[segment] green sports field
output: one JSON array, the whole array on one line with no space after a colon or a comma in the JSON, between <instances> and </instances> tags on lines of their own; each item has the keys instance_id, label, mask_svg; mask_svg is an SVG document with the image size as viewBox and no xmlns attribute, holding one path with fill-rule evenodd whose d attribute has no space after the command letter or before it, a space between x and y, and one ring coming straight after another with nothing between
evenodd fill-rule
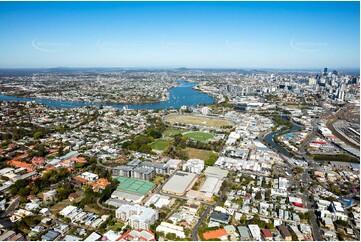
<instances>
[{"instance_id":1,"label":"green sports field","mask_svg":"<svg viewBox=\"0 0 361 242\"><path fill-rule=\"evenodd\" d=\"M195 132L190 132L183 135L191 139L193 139L197 141L205 142L206 141L209 139L213 138L214 136L210 133L202 132L199 131Z\"/></svg>"},{"instance_id":2,"label":"green sports field","mask_svg":"<svg viewBox=\"0 0 361 242\"><path fill-rule=\"evenodd\" d=\"M153 149L160 150L164 150L169 146L170 142L169 140L163 139L159 139L157 140L156 140L150 144L151 148Z\"/></svg>"}]
</instances>

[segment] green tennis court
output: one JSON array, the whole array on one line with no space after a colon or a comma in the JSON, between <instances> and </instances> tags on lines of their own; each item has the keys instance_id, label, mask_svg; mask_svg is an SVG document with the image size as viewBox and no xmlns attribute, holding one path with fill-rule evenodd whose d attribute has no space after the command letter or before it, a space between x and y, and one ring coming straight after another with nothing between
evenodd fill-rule
<instances>
[{"instance_id":1,"label":"green tennis court","mask_svg":"<svg viewBox=\"0 0 361 242\"><path fill-rule=\"evenodd\" d=\"M122 190L128 192L130 192L143 195L147 194L148 191L152 189L152 188L155 184L151 182L143 180L132 178L121 177L117 177L117 179L119 182L118 190Z\"/></svg>"}]
</instances>

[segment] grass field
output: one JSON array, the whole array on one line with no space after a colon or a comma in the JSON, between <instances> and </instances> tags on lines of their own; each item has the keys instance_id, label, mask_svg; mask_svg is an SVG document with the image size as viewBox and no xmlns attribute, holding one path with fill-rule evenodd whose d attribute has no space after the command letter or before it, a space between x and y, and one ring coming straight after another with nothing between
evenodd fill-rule
<instances>
[{"instance_id":1,"label":"grass field","mask_svg":"<svg viewBox=\"0 0 361 242\"><path fill-rule=\"evenodd\" d=\"M118 222L117 221L114 225L110 226L108 226L108 229L112 230L118 232L116 231L120 231L120 230L124 225L124 223Z\"/></svg>"},{"instance_id":2,"label":"grass field","mask_svg":"<svg viewBox=\"0 0 361 242\"><path fill-rule=\"evenodd\" d=\"M183 135L185 136L192 139L203 142L207 141L207 140L212 138L214 137L213 135L209 133L203 132L197 131L199 132L190 132Z\"/></svg>"},{"instance_id":3,"label":"grass field","mask_svg":"<svg viewBox=\"0 0 361 242\"><path fill-rule=\"evenodd\" d=\"M181 134L186 131L182 130L172 129L168 129L164 131L163 134L164 136L168 137L173 136L177 134Z\"/></svg>"},{"instance_id":4,"label":"grass field","mask_svg":"<svg viewBox=\"0 0 361 242\"><path fill-rule=\"evenodd\" d=\"M186 148L185 150L187 154L190 159L192 158L206 160L210 158L210 156L213 152L208 150L204 150L191 148Z\"/></svg>"},{"instance_id":5,"label":"grass field","mask_svg":"<svg viewBox=\"0 0 361 242\"><path fill-rule=\"evenodd\" d=\"M152 149L160 150L164 150L169 146L170 142L171 141L163 139L160 139L156 140L149 145L153 148Z\"/></svg>"},{"instance_id":6,"label":"grass field","mask_svg":"<svg viewBox=\"0 0 361 242\"><path fill-rule=\"evenodd\" d=\"M50 211L53 213L55 213L59 212L64 208L69 205L72 205L73 201L72 203L69 199L64 199L64 200L59 202L54 205L55 206L50 207ZM81 196L77 197L74 201L76 202L80 202L84 197L85 196Z\"/></svg>"},{"instance_id":7,"label":"grass field","mask_svg":"<svg viewBox=\"0 0 361 242\"><path fill-rule=\"evenodd\" d=\"M217 127L228 126L232 125L231 123L224 119L212 118L203 117L191 115L190 115L170 114L164 117L165 121L167 121L171 123L181 123L185 124L198 125L210 127Z\"/></svg>"}]
</instances>

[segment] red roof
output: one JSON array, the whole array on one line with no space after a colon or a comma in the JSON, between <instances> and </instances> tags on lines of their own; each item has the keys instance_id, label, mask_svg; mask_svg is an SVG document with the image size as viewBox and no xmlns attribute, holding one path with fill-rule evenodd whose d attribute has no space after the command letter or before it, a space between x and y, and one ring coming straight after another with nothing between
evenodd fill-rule
<instances>
[{"instance_id":1,"label":"red roof","mask_svg":"<svg viewBox=\"0 0 361 242\"><path fill-rule=\"evenodd\" d=\"M85 179L81 177L78 176L73 179L76 181L81 183L85 183L89 182Z\"/></svg>"},{"instance_id":2,"label":"red roof","mask_svg":"<svg viewBox=\"0 0 361 242\"><path fill-rule=\"evenodd\" d=\"M294 205L298 207L303 207L303 204L298 202L293 202Z\"/></svg>"},{"instance_id":3,"label":"red roof","mask_svg":"<svg viewBox=\"0 0 361 242\"><path fill-rule=\"evenodd\" d=\"M219 238L225 236L227 236L227 233L225 229L219 229L215 230L203 233L204 240L205 239L207 240L212 239Z\"/></svg>"},{"instance_id":4,"label":"red roof","mask_svg":"<svg viewBox=\"0 0 361 242\"><path fill-rule=\"evenodd\" d=\"M263 234L266 238L271 237L272 239L272 232L271 234L270 230L262 228L261 230Z\"/></svg>"}]
</instances>

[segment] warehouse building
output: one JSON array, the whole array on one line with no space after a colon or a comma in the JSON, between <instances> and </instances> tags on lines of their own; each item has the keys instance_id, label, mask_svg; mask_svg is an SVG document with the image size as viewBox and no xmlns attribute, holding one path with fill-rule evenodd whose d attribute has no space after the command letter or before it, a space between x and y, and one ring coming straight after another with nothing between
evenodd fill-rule
<instances>
[{"instance_id":1,"label":"warehouse building","mask_svg":"<svg viewBox=\"0 0 361 242\"><path fill-rule=\"evenodd\" d=\"M163 192L164 192L177 195L184 195L187 191L191 189L193 185L196 181L196 174L193 173L183 172L178 171L173 175L163 187Z\"/></svg>"}]
</instances>

